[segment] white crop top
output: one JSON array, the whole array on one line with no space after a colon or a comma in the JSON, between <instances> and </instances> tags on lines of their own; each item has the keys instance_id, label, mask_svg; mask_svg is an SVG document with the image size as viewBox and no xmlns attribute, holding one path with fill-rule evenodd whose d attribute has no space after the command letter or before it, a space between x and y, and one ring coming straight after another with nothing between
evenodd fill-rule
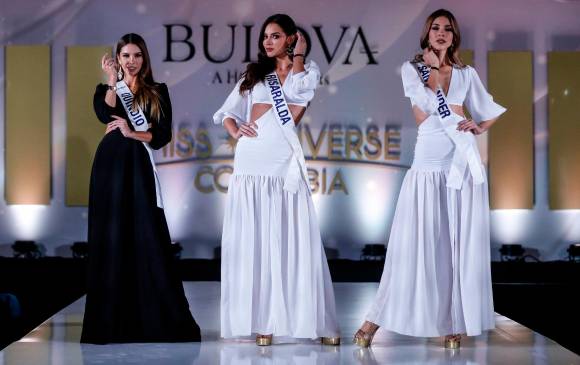
<instances>
[{"instance_id":1,"label":"white crop top","mask_svg":"<svg viewBox=\"0 0 580 365\"><path fill-rule=\"evenodd\" d=\"M236 85L224 103L214 115L213 118L215 124L220 124L227 118L232 118L238 123L246 122L250 120L250 114L252 105L257 103L272 104L268 89L264 82L260 82L255 85L251 91L240 95L239 90L243 78ZM305 71L295 74L290 71L282 86L284 95L288 104L293 105L306 106L313 97L320 78L320 72L319 68L315 62L309 61L305 66Z\"/></svg>"},{"instance_id":2,"label":"white crop top","mask_svg":"<svg viewBox=\"0 0 580 365\"><path fill-rule=\"evenodd\" d=\"M465 104L473 119L478 122L494 119L506 111L506 109L493 101L493 97L487 92L480 79L476 71L470 65L463 68L453 67L451 72L451 78L448 93L446 97L449 104L457 105L461 106ZM401 73L405 96L410 98L412 105L416 106L429 115L433 114L437 114L437 102L435 93L428 87L424 85L420 77L414 64L408 61L402 64Z\"/></svg>"}]
</instances>

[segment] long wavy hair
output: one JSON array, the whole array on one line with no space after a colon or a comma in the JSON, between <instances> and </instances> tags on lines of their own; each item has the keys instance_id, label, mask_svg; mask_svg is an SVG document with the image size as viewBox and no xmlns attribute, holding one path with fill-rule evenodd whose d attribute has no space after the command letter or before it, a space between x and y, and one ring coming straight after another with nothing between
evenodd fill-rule
<instances>
[{"instance_id":1,"label":"long wavy hair","mask_svg":"<svg viewBox=\"0 0 580 365\"><path fill-rule=\"evenodd\" d=\"M437 18L442 16L448 19L452 29L453 37L452 44L447 50L446 59L447 57L447 62L456 67L462 68L466 67L460 57L459 52L461 41L461 36L457 20L451 12L445 9L438 9L428 16L425 22L420 39L420 48L423 50L429 47L429 34L433 21ZM416 55L412 61L414 63L423 62L423 56L421 53Z\"/></svg>"},{"instance_id":2,"label":"long wavy hair","mask_svg":"<svg viewBox=\"0 0 580 365\"><path fill-rule=\"evenodd\" d=\"M267 56L263 43L264 36L266 28L269 24L274 23L281 27L286 36L291 36L297 34L297 28L293 19L289 16L285 14L274 14L266 19L261 28L260 32L258 45L259 49L258 58L257 62L248 63L246 70L242 75L243 80L240 86L240 94L243 94L248 91L251 91L256 84L263 81L268 74L275 70L276 66L276 59Z\"/></svg>"},{"instance_id":3,"label":"long wavy hair","mask_svg":"<svg viewBox=\"0 0 580 365\"><path fill-rule=\"evenodd\" d=\"M162 112L160 100L160 95L153 77L149 53L144 39L140 35L133 33L129 33L121 37L116 46L116 52L117 60L119 63L121 49L128 44L134 44L141 50L143 61L142 66L137 76L136 84L137 88L134 97L132 108L135 110L139 107L144 111L149 111L150 116L155 120L159 122Z\"/></svg>"}]
</instances>

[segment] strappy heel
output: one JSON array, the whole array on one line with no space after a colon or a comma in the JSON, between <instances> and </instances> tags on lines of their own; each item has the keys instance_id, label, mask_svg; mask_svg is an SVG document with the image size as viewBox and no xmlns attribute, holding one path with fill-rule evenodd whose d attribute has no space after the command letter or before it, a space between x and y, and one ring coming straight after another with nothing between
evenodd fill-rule
<instances>
[{"instance_id":1,"label":"strappy heel","mask_svg":"<svg viewBox=\"0 0 580 365\"><path fill-rule=\"evenodd\" d=\"M374 336L378 330L379 326L371 322L366 321L363 325L354 335L353 342L357 345L364 348L368 348L371 344ZM371 328L368 332L362 329L366 326Z\"/></svg>"}]
</instances>

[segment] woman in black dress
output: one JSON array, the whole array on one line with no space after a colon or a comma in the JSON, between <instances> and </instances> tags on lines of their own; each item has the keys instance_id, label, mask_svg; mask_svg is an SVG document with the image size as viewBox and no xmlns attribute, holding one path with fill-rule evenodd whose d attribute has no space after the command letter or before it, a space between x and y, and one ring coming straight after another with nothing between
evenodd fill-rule
<instances>
[{"instance_id":1,"label":"woman in black dress","mask_svg":"<svg viewBox=\"0 0 580 365\"><path fill-rule=\"evenodd\" d=\"M187 300L170 249L171 242L159 192L159 185L147 146L158 150L171 140L172 111L167 85L154 82L149 55L144 41L138 34L127 34L119 40L116 50L116 60L105 55L102 60L102 67L108 79L108 84L98 84L94 97L94 109L99 120L107 124L106 133L96 152L91 173L89 204L89 258L88 289L81 342L98 344L130 342L187 342L200 340L200 331L190 312ZM122 96L125 106L117 94L117 89ZM127 102L127 95L135 97ZM146 120L144 125L138 114ZM133 117L129 118L126 107Z\"/></svg>"}]
</instances>

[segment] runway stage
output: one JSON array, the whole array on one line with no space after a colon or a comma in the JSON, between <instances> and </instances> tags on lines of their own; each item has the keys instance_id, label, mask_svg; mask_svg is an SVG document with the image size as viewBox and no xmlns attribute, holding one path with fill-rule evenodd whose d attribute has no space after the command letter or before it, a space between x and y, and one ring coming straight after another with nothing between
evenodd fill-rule
<instances>
[{"instance_id":1,"label":"runway stage","mask_svg":"<svg viewBox=\"0 0 580 365\"><path fill-rule=\"evenodd\" d=\"M257 347L253 341L236 342L219 340L219 282L183 282L192 311L202 330L203 343L161 344L124 344L100 346L79 344L84 306L84 296L55 315L19 341L12 344L0 352L0 365L87 364L219 364L223 365L280 364L308 365L313 364L357 364L361 365L388 364L519 364L580 364L580 357L547 338L503 316L496 315L496 329L480 336L463 340L459 351L444 350L441 339L419 339L379 330L371 349L361 349L351 343L352 335L358 327L378 287L378 283L335 283L338 317L341 328L343 345L339 347L323 346L313 341L302 341L290 344L276 344L270 347Z\"/></svg>"}]
</instances>

